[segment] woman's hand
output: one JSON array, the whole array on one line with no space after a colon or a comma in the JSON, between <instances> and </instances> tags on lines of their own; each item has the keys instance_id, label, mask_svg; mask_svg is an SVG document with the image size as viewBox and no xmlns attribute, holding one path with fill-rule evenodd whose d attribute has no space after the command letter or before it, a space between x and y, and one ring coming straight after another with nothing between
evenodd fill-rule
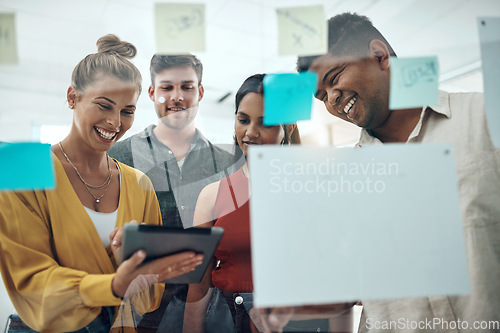
<instances>
[{"instance_id":1,"label":"woman's hand","mask_svg":"<svg viewBox=\"0 0 500 333\"><path fill-rule=\"evenodd\" d=\"M151 276L152 274L155 278L149 278L145 280L150 285L158 281L163 281L189 272L195 269L203 260L203 255L189 251L159 258L142 265L141 265L146 256L145 250L139 250L128 259L122 262L118 268L112 282L112 289L114 294L118 297L124 297L126 293L129 295L134 294L127 291L132 281L137 277L141 275Z\"/></svg>"},{"instance_id":2,"label":"woman's hand","mask_svg":"<svg viewBox=\"0 0 500 333\"><path fill-rule=\"evenodd\" d=\"M282 332L283 328L290 320L293 316L297 309L296 307L276 307L274 308L266 308L260 309L260 313L261 319L260 323L264 328L264 333L278 332Z\"/></svg>"},{"instance_id":3,"label":"woman's hand","mask_svg":"<svg viewBox=\"0 0 500 333\"><path fill-rule=\"evenodd\" d=\"M357 303L353 302L348 302L346 303L341 303L318 305L308 305L292 307L284 307L264 308L260 309L261 323L264 328L264 332L268 333L273 332L282 332L284 326L291 320L305 320L325 318L338 318L344 318L336 324L343 328L338 331L349 332L352 328L352 307Z\"/></svg>"},{"instance_id":4,"label":"woman's hand","mask_svg":"<svg viewBox=\"0 0 500 333\"><path fill-rule=\"evenodd\" d=\"M110 234L109 236L110 240L111 248L115 261L117 265L120 265L121 261L121 253L123 234L123 227L118 227L120 228L115 228ZM124 224L139 224L137 221L133 220L129 222ZM144 224L146 223L141 223Z\"/></svg>"},{"instance_id":5,"label":"woman's hand","mask_svg":"<svg viewBox=\"0 0 500 333\"><path fill-rule=\"evenodd\" d=\"M123 232L123 227L119 227L121 228L116 228L109 234L111 250L112 251L116 264L118 265L120 264L121 256L121 251Z\"/></svg>"}]
</instances>

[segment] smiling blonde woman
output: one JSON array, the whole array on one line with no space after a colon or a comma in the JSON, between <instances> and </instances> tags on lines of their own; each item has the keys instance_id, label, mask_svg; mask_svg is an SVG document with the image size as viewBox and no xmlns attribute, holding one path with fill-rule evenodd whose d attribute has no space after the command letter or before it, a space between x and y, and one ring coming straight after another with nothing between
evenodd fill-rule
<instances>
[{"instance_id":1,"label":"smiling blonde woman","mask_svg":"<svg viewBox=\"0 0 500 333\"><path fill-rule=\"evenodd\" d=\"M135 47L113 35L107 35L97 40L98 52L87 56L76 66L67 95L68 105L73 111L73 122L69 135L52 148L57 186L55 190L44 190L0 193L0 269L7 291L22 321L33 330L44 332L109 332L111 326L121 327L120 322L126 314L122 311L114 325L116 308L126 301L135 316L155 308L159 302L163 286L154 282L179 275L196 267L201 261L200 256L186 252L158 259L143 265L144 251L138 251L131 258L120 263L117 257L121 245L118 229L131 220L153 224L161 224L160 210L150 180L142 173L110 158L106 152L132 125L138 97L141 91L141 74L128 59L135 56ZM140 277L136 292L130 288L136 277Z\"/></svg>"}]
</instances>

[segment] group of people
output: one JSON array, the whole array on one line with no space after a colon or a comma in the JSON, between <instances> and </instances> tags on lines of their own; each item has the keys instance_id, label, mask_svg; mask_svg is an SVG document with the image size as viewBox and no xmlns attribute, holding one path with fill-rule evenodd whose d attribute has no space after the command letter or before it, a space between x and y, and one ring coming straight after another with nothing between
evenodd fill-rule
<instances>
[{"instance_id":1,"label":"group of people","mask_svg":"<svg viewBox=\"0 0 500 333\"><path fill-rule=\"evenodd\" d=\"M235 105L234 145L222 146L211 144L195 126L194 121L204 93L201 62L193 55L154 55L150 65L151 83L148 92L158 116L158 123L124 140L118 141L132 125L142 82L141 74L129 60L135 56L135 47L113 35L107 35L97 40L98 52L87 56L74 69L67 97L69 108L73 110L73 122L69 135L52 148L57 186L55 190L45 190L0 193L0 266L2 278L25 332L107 332L111 331L170 332L255 332L261 331L320 332L352 332L352 308L357 300L348 303L264 309L254 308L250 242L248 146L264 144L301 144L297 124L270 126L263 125L264 74L253 75L246 79L236 94ZM500 150L494 147L489 136L482 95L475 93L452 94L440 91L438 105L402 110L389 110L390 56L397 56L389 43L367 18L358 14L344 13L329 19L328 54L297 58L297 71L315 71L318 75L318 87L315 97L324 103L329 113L363 128L358 146L388 143L452 143L455 149L461 207L470 273L471 291L469 295L374 301L360 300L364 306L359 331L378 331L371 323L405 319L418 322L438 318L450 322L499 321L500 297L500 205ZM155 224L182 228L219 226L224 228L224 235L200 284L171 285L158 282L194 270L204 256L189 251L142 263L146 254L141 250L121 263L120 258L122 227L128 222Z\"/></svg>"}]
</instances>

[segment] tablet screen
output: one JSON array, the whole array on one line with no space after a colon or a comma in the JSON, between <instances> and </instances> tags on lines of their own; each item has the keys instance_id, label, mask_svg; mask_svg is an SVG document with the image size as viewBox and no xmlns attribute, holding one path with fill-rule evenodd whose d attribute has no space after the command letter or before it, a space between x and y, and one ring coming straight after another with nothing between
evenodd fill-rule
<instances>
[{"instance_id":1,"label":"tablet screen","mask_svg":"<svg viewBox=\"0 0 500 333\"><path fill-rule=\"evenodd\" d=\"M186 251L191 251L204 254L203 262L192 271L182 275L160 282L165 283L176 284L199 283L203 277L208 265L223 234L223 229L218 227L208 228L193 228L185 229L151 225L127 224L124 228L124 232L122 244L122 261L128 259L132 254L141 249L146 250L146 257L145 262L161 257Z\"/></svg>"}]
</instances>

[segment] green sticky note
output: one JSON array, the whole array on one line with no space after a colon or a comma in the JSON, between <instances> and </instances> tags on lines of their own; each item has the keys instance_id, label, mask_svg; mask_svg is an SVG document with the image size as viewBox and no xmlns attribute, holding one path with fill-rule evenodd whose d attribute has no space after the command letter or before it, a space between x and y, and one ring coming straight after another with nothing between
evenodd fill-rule
<instances>
[{"instance_id":1,"label":"green sticky note","mask_svg":"<svg viewBox=\"0 0 500 333\"><path fill-rule=\"evenodd\" d=\"M272 125L289 124L294 123L299 120L306 120L311 118L313 95L316 89L317 83L317 74L313 72L298 73L268 74L263 78L264 92L264 116L263 123L268 126Z\"/></svg>"},{"instance_id":2,"label":"green sticky note","mask_svg":"<svg viewBox=\"0 0 500 333\"><path fill-rule=\"evenodd\" d=\"M15 20L15 13L0 13L0 64L18 64L17 45L16 39Z\"/></svg>"},{"instance_id":3,"label":"green sticky note","mask_svg":"<svg viewBox=\"0 0 500 333\"><path fill-rule=\"evenodd\" d=\"M279 55L289 55L304 56L324 54L327 53L327 22L325 16L323 5L279 8L276 9L279 37Z\"/></svg>"},{"instance_id":4,"label":"green sticky note","mask_svg":"<svg viewBox=\"0 0 500 333\"><path fill-rule=\"evenodd\" d=\"M193 3L155 3L155 24L157 52L161 54L184 54L190 52L201 52L205 51L205 5Z\"/></svg>"},{"instance_id":5,"label":"green sticky note","mask_svg":"<svg viewBox=\"0 0 500 333\"><path fill-rule=\"evenodd\" d=\"M393 110L400 109L419 107L436 104L438 96L439 74L438 60L435 55L430 57L399 58L393 57L390 58L390 68L391 72L390 77L390 95L389 108Z\"/></svg>"},{"instance_id":6,"label":"green sticky note","mask_svg":"<svg viewBox=\"0 0 500 333\"><path fill-rule=\"evenodd\" d=\"M51 189L55 189L55 182L53 161L50 144L37 143L31 142L24 142L22 143L0 143L0 190L28 190Z\"/></svg>"}]
</instances>

